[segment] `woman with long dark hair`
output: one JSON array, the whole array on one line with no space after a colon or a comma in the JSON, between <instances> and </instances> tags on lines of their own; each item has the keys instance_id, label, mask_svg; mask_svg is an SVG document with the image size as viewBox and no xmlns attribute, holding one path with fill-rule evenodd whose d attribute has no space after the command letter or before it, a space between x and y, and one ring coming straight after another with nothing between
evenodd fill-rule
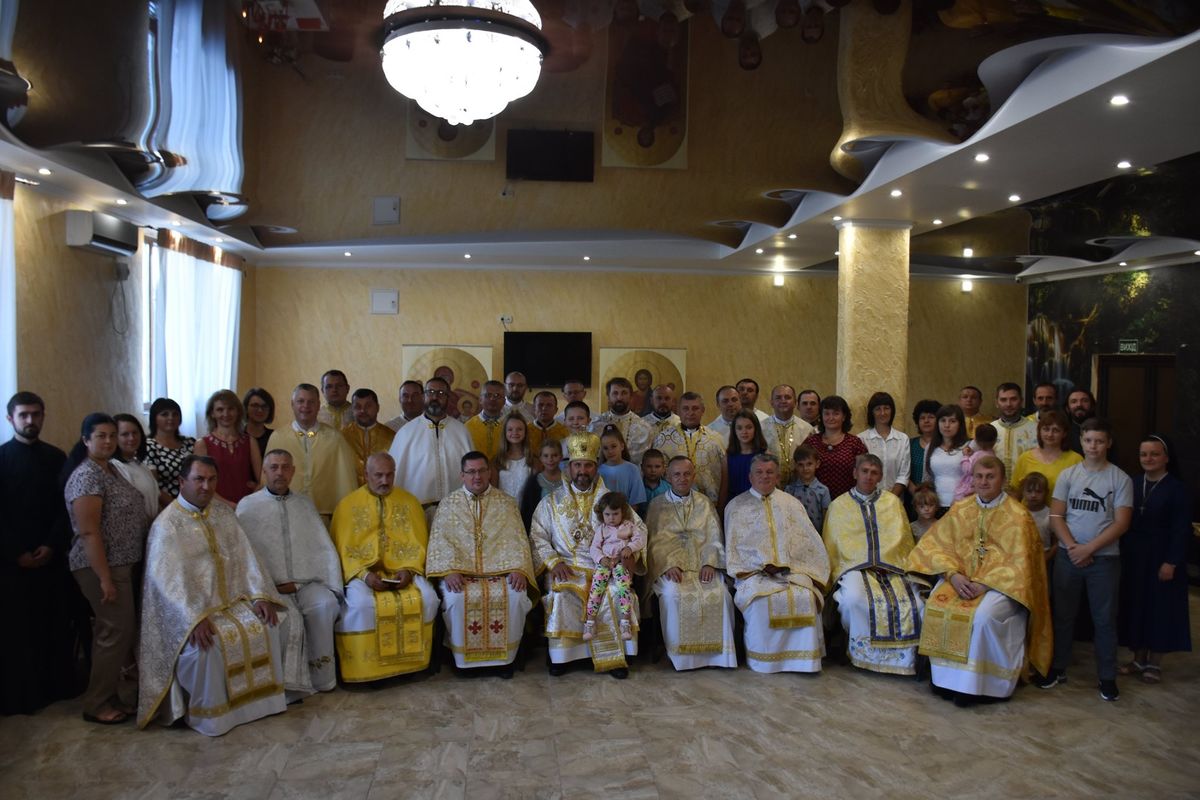
<instances>
[{"instance_id":1,"label":"woman with long dark hair","mask_svg":"<svg viewBox=\"0 0 1200 800\"><path fill-rule=\"evenodd\" d=\"M803 443L819 453L820 461L815 476L829 491L832 500L848 491L855 485L854 470L857 456L867 453L867 448L860 438L850 432L853 423L851 411L845 399L837 395L831 395L820 400L821 421L817 432L808 437Z\"/></svg>"},{"instance_id":2,"label":"woman with long dark hair","mask_svg":"<svg viewBox=\"0 0 1200 800\"><path fill-rule=\"evenodd\" d=\"M937 430L930 442L925 457L926 481L932 483L938 496L939 518L953 504L955 491L961 476L961 465L963 457L963 449L967 441L966 423L962 409L958 405L950 404L937 409Z\"/></svg>"}]
</instances>

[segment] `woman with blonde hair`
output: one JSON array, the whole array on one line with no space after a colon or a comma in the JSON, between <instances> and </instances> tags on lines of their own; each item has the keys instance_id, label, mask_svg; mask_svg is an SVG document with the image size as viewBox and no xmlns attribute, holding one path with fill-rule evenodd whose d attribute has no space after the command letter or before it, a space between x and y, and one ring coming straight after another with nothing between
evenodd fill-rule
<instances>
[{"instance_id":1,"label":"woman with blonde hair","mask_svg":"<svg viewBox=\"0 0 1200 800\"><path fill-rule=\"evenodd\" d=\"M241 401L235 393L229 390L221 390L214 393L207 402L205 412L209 433L195 443L195 455L211 457L218 465L217 498L235 507L240 500L257 489L262 471L262 460L258 442L245 430L245 414Z\"/></svg>"}]
</instances>

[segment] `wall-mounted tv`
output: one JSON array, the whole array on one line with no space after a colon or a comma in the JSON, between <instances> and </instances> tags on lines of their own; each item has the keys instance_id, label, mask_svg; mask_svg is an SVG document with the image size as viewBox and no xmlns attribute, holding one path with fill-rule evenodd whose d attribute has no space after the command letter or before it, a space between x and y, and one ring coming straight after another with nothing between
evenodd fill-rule
<instances>
[{"instance_id":1,"label":"wall-mounted tv","mask_svg":"<svg viewBox=\"0 0 1200 800\"><path fill-rule=\"evenodd\" d=\"M586 385L590 384L592 368L592 336L590 332L504 332L503 371L505 375L514 371L523 372L530 386L545 387L561 387L564 382L573 378L582 380Z\"/></svg>"},{"instance_id":2,"label":"wall-mounted tv","mask_svg":"<svg viewBox=\"0 0 1200 800\"><path fill-rule=\"evenodd\" d=\"M527 130L510 129L507 133L506 160L506 180L589 182L594 181L594 134L588 131Z\"/></svg>"}]
</instances>

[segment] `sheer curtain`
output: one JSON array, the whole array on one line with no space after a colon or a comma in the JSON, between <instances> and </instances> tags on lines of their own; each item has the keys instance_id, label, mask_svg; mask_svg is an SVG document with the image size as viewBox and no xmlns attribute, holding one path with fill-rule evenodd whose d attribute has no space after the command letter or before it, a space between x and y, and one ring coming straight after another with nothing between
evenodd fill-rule
<instances>
[{"instance_id":1,"label":"sheer curtain","mask_svg":"<svg viewBox=\"0 0 1200 800\"><path fill-rule=\"evenodd\" d=\"M0 403L7 404L8 400L17 390L16 286L13 197L14 193L14 173L0 171ZM0 425L0 443L8 441L12 434L11 425Z\"/></svg>"},{"instance_id":2,"label":"sheer curtain","mask_svg":"<svg viewBox=\"0 0 1200 800\"><path fill-rule=\"evenodd\" d=\"M152 245L151 278L153 325L153 350L151 371L155 397L170 397L180 404L182 412L181 432L192 436L205 432L204 408L208 398L216 390L236 387L242 271L196 256L192 251L209 248Z\"/></svg>"}]
</instances>

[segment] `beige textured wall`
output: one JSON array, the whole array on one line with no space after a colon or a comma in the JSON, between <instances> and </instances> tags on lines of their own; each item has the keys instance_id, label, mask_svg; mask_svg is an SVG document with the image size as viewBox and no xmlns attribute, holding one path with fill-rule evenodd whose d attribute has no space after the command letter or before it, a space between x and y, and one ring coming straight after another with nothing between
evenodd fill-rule
<instances>
[{"instance_id":1,"label":"beige textured wall","mask_svg":"<svg viewBox=\"0 0 1200 800\"><path fill-rule=\"evenodd\" d=\"M764 397L773 383L786 382L831 393L835 382L837 287L833 276L789 276L783 288L774 287L769 276L681 276L590 272L564 277L562 273L417 270L304 269L261 267L256 270L257 310L256 336L257 382L273 392L283 408L289 389L300 380L316 382L323 371L334 366L346 371L353 387L368 386L380 393L384 419L398 414L396 391L400 377L402 344L490 344L494 349L493 375L502 369L502 327L496 320L503 312L514 316L513 330L591 330L594 346L687 347L688 388L702 392L710 415L716 414L711 398L717 386L749 374L761 383ZM1025 315L1024 287L979 284L972 295L962 295L957 282L916 280L910 321L909 396L948 398L967 378L989 386L1022 373ZM401 315L369 315L369 291L375 287L400 290ZM588 399L595 402L602 390L592 387ZM599 353L593 353L595 382Z\"/></svg>"},{"instance_id":2,"label":"beige textured wall","mask_svg":"<svg viewBox=\"0 0 1200 800\"><path fill-rule=\"evenodd\" d=\"M1007 380L1023 384L1025 353L1025 329L1027 317L1027 288L1015 283L988 283L976 281L972 293L963 293L958 280L913 279L910 285L909 346L909 403L928 398L945 403L956 402L960 388L968 383L980 387L984 394L983 411L994 415L995 386ZM911 429L911 407L904 412L902 424Z\"/></svg>"},{"instance_id":3,"label":"beige textured wall","mask_svg":"<svg viewBox=\"0 0 1200 800\"><path fill-rule=\"evenodd\" d=\"M137 413L141 406L139 393L141 332L138 312L141 284L136 268L119 290L124 292L129 315L122 314L119 295L114 301L114 259L66 246L62 212L79 206L18 186L14 197L17 309L18 383L21 389L38 392L48 404L44 439L67 450L77 437L82 417L93 411Z\"/></svg>"}]
</instances>

